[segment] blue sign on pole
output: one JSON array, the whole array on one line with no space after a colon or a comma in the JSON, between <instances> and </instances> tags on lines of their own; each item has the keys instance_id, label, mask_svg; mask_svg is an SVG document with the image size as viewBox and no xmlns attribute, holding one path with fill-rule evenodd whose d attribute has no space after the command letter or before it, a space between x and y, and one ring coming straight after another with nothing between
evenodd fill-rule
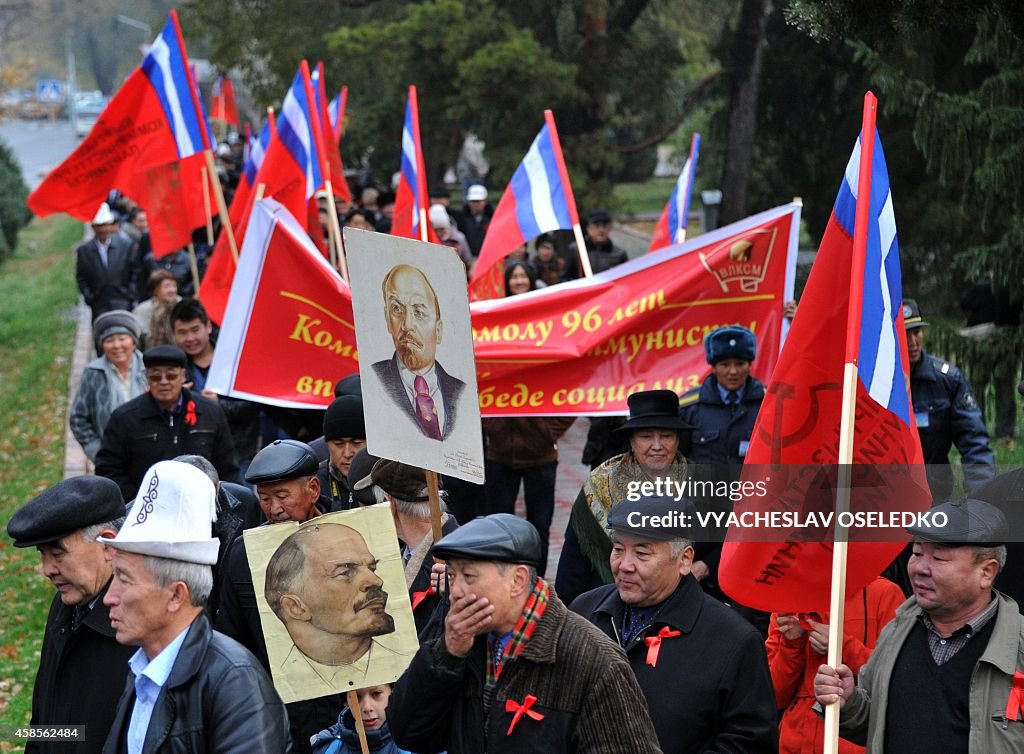
<instances>
[{"instance_id":1,"label":"blue sign on pole","mask_svg":"<svg viewBox=\"0 0 1024 754\"><path fill-rule=\"evenodd\" d=\"M62 85L60 81L55 79L43 79L38 81L36 91L36 99L41 102L49 102L56 103L61 101L62 97Z\"/></svg>"}]
</instances>

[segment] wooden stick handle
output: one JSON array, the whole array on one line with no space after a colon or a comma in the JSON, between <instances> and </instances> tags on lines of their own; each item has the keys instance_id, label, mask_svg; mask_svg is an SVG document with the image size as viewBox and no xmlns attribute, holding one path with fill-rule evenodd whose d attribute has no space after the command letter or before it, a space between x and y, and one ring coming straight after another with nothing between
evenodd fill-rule
<instances>
[{"instance_id":1,"label":"wooden stick handle","mask_svg":"<svg viewBox=\"0 0 1024 754\"><path fill-rule=\"evenodd\" d=\"M347 703L354 720L360 743L362 754L370 754L364 725L362 721L358 695L356 690L351 690L347 692Z\"/></svg>"}]
</instances>

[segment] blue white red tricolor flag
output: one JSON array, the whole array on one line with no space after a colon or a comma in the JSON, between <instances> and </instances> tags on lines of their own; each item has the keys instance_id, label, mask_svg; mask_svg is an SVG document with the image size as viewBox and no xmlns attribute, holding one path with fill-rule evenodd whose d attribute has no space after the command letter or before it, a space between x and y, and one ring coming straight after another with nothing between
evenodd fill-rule
<instances>
[{"instance_id":1,"label":"blue white red tricolor flag","mask_svg":"<svg viewBox=\"0 0 1024 754\"><path fill-rule=\"evenodd\" d=\"M493 274L493 267L500 264L511 251L541 234L561 229L569 229L580 223L552 112L545 111L545 123L519 166L514 173L494 213L471 279L471 286Z\"/></svg>"},{"instance_id":2,"label":"blue white red tricolor flag","mask_svg":"<svg viewBox=\"0 0 1024 754\"><path fill-rule=\"evenodd\" d=\"M348 93L347 86L343 86L338 94L331 101L329 105L328 111L331 124L334 131L335 139L340 141L342 134Z\"/></svg>"},{"instance_id":3,"label":"blue white red tricolor flag","mask_svg":"<svg viewBox=\"0 0 1024 754\"><path fill-rule=\"evenodd\" d=\"M685 241L687 228L689 210L700 147L700 133L694 133L691 140L690 152L653 234L648 252Z\"/></svg>"},{"instance_id":4,"label":"blue white red tricolor flag","mask_svg":"<svg viewBox=\"0 0 1024 754\"><path fill-rule=\"evenodd\" d=\"M332 188L335 194L348 202L352 202L352 195L345 178L339 143L328 110L325 83L324 67L322 61L318 63L312 74L312 81L319 119L321 138L325 154L326 163L332 183Z\"/></svg>"},{"instance_id":5,"label":"blue white red tricolor flag","mask_svg":"<svg viewBox=\"0 0 1024 754\"><path fill-rule=\"evenodd\" d=\"M853 474L863 480L851 490L850 510L919 511L927 509L930 500L919 437L910 412L909 366L903 317L900 262L891 191L880 137L872 126L873 153L869 176L861 176L862 133L855 147L789 334L768 386L745 460L744 479L763 479L767 464L775 464L766 496L738 502L736 512L788 510L795 475L785 470L838 464L845 364L856 364L856 399L853 429ZM732 599L754 608L776 611L828 610L831 585L832 541L808 541L795 530L784 542L751 541L750 536L730 528L722 553L719 574L721 587ZM891 562L907 541L899 527L888 533L850 530L846 592L865 587ZM866 213L863 253L857 252L855 222L858 209ZM842 335L850 332L849 344ZM857 279L863 271L863 286Z\"/></svg>"},{"instance_id":6,"label":"blue white red tricolor flag","mask_svg":"<svg viewBox=\"0 0 1024 754\"><path fill-rule=\"evenodd\" d=\"M318 141L317 123L314 119L316 111L310 109L313 98L307 62L302 60L300 68L269 131L270 136L263 159L252 185L264 184L264 197L275 199L300 221L308 217L308 202L324 181ZM236 266L225 239L225 234L221 234L201 286L201 296L208 313L215 322L221 322ZM235 228L238 246L242 246L255 192L251 192L246 206ZM307 226L312 234L323 234L320 228Z\"/></svg>"},{"instance_id":7,"label":"blue white red tricolor flag","mask_svg":"<svg viewBox=\"0 0 1024 754\"><path fill-rule=\"evenodd\" d=\"M436 235L426 217L429 199L426 188L425 164L420 136L417 90L415 86L410 86L402 136L402 146L399 179L396 194L391 234L400 236L439 243Z\"/></svg>"},{"instance_id":8,"label":"blue white red tricolor flag","mask_svg":"<svg viewBox=\"0 0 1024 754\"><path fill-rule=\"evenodd\" d=\"M261 130L259 136L253 136L247 147L248 156L244 163L241 175L229 211L229 216L233 228L237 226L244 214L251 192L256 184L256 177L264 159L265 153L270 141L272 125L269 118Z\"/></svg>"},{"instance_id":9,"label":"blue white red tricolor flag","mask_svg":"<svg viewBox=\"0 0 1024 754\"><path fill-rule=\"evenodd\" d=\"M117 188L150 211L151 217L172 212L163 212L167 200L175 199L179 208L184 201L202 201L202 187L199 180L194 180L189 160L209 149L209 138L175 12L171 11L168 21L140 65L128 78L111 100L88 135L74 152L49 174L28 199L28 205L39 217L62 211L84 221L91 220L111 189ZM181 247L190 239L192 228L186 226L194 213L190 212L162 221L162 226L150 231L162 243L178 242ZM155 170L166 176L165 180L149 180L146 175Z\"/></svg>"}]
</instances>

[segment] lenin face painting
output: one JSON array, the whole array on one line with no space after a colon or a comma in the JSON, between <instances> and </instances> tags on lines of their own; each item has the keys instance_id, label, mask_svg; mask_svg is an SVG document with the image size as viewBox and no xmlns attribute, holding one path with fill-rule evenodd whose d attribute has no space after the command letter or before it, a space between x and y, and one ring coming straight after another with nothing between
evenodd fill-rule
<instances>
[{"instance_id":1,"label":"lenin face painting","mask_svg":"<svg viewBox=\"0 0 1024 754\"><path fill-rule=\"evenodd\" d=\"M389 595L382 589L384 581L376 574L377 562L358 530L341 524L324 523L301 529L284 540L267 564L264 598L284 625L298 650L319 664L332 666L352 664L369 652L374 637L392 633L395 629L395 620L386 610Z\"/></svg>"}]
</instances>

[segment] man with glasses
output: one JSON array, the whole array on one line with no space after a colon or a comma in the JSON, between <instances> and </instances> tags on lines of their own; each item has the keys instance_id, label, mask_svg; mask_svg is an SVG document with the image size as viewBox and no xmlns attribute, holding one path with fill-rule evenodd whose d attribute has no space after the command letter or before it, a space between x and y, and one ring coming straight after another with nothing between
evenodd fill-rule
<instances>
[{"instance_id":1,"label":"man with glasses","mask_svg":"<svg viewBox=\"0 0 1024 754\"><path fill-rule=\"evenodd\" d=\"M165 345L150 349L143 357L149 391L117 408L108 422L96 460L96 474L112 479L118 484L126 501L134 500L144 474L155 463L185 454L201 455L212 462L222 481L235 482L240 481L232 436L223 412L218 404L184 388L187 360L185 353L176 346Z\"/></svg>"}]
</instances>

